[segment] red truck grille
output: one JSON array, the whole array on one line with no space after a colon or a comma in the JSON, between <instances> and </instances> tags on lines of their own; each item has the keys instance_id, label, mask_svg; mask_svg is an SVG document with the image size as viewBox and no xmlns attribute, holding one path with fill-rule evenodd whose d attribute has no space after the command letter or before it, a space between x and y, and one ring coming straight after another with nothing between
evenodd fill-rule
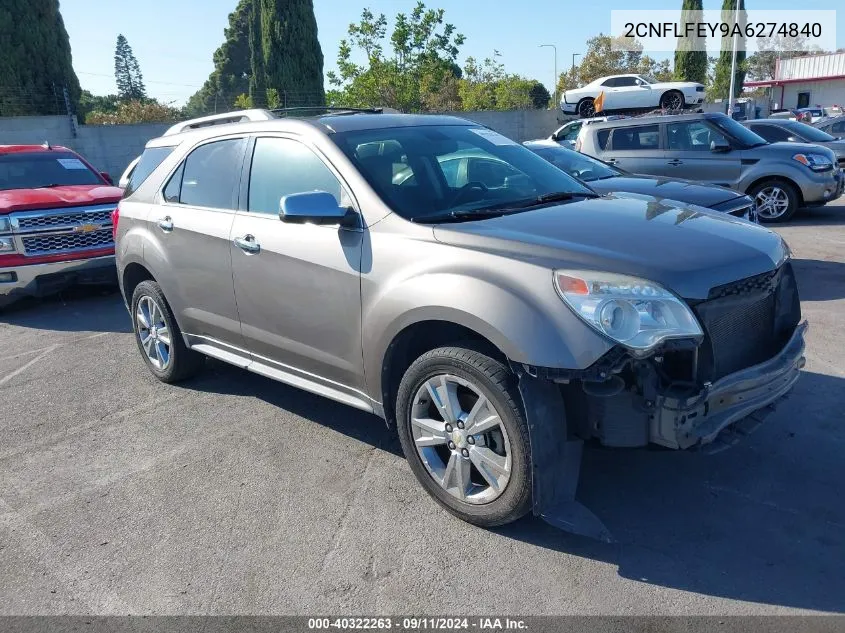
<instances>
[{"instance_id":1,"label":"red truck grille","mask_svg":"<svg viewBox=\"0 0 845 633\"><path fill-rule=\"evenodd\" d=\"M19 257L30 258L64 255L83 254L87 251L113 248L112 221L111 213L114 209L114 204L62 209L49 209L33 211L17 212L10 214L11 233L17 246L16 251Z\"/></svg>"},{"instance_id":2,"label":"red truck grille","mask_svg":"<svg viewBox=\"0 0 845 633\"><path fill-rule=\"evenodd\" d=\"M42 235L24 237L22 241L26 255L42 255L82 249L102 248L112 245L113 241L111 228L87 233L73 233Z\"/></svg>"}]
</instances>

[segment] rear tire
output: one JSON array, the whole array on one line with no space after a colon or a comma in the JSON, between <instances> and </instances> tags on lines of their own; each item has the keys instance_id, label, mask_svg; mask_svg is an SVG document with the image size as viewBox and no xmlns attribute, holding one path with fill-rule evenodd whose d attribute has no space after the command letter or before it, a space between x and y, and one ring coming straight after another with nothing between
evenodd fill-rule
<instances>
[{"instance_id":1,"label":"rear tire","mask_svg":"<svg viewBox=\"0 0 845 633\"><path fill-rule=\"evenodd\" d=\"M760 223L779 223L789 221L797 211L800 203L800 197L795 187L790 183L777 179L769 179L756 184L746 192L755 200L757 208L757 216Z\"/></svg>"},{"instance_id":2,"label":"rear tire","mask_svg":"<svg viewBox=\"0 0 845 633\"><path fill-rule=\"evenodd\" d=\"M155 281L148 280L142 282L135 288L130 305L135 339L142 357L152 374L161 381L167 383L175 383L191 377L201 369L204 363L204 356L189 349L185 344L181 332L170 307L160 287Z\"/></svg>"},{"instance_id":3,"label":"rear tire","mask_svg":"<svg viewBox=\"0 0 845 633\"><path fill-rule=\"evenodd\" d=\"M669 90L661 96L659 104L662 109L667 110L679 111L684 109L685 103L684 95L680 92L676 90Z\"/></svg>"},{"instance_id":4,"label":"rear tire","mask_svg":"<svg viewBox=\"0 0 845 633\"><path fill-rule=\"evenodd\" d=\"M588 97L583 99L578 103L577 107L577 111L580 118L589 118L595 115L595 108L594 99Z\"/></svg>"},{"instance_id":5,"label":"rear tire","mask_svg":"<svg viewBox=\"0 0 845 633\"><path fill-rule=\"evenodd\" d=\"M517 520L529 511L531 502L531 457L528 427L521 408L515 377L504 363L472 348L455 346L439 348L428 352L412 363L401 380L396 399L397 425L401 444L412 471L424 488L441 506L460 519L482 527L493 527Z\"/></svg>"}]
</instances>

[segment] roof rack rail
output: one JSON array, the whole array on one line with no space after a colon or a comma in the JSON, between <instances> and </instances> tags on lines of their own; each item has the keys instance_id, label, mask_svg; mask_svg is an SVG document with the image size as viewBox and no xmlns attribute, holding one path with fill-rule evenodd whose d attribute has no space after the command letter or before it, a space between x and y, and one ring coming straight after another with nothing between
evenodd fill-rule
<instances>
[{"instance_id":1,"label":"roof rack rail","mask_svg":"<svg viewBox=\"0 0 845 633\"><path fill-rule=\"evenodd\" d=\"M702 107L695 109L657 109L632 115L632 118L663 116L671 116L687 114L699 114L704 112Z\"/></svg>"},{"instance_id":2,"label":"roof rack rail","mask_svg":"<svg viewBox=\"0 0 845 633\"><path fill-rule=\"evenodd\" d=\"M274 115L283 116L298 112L307 112L311 111L331 113L336 115L355 114L362 113L379 114L383 113L383 108L376 108L370 107L366 108L352 107L322 106L297 106L293 107L276 108L270 110Z\"/></svg>"},{"instance_id":3,"label":"roof rack rail","mask_svg":"<svg viewBox=\"0 0 845 633\"><path fill-rule=\"evenodd\" d=\"M250 109L245 110L222 113L188 120L175 124L166 131L163 136L173 135L192 130L215 125L220 125L254 121L266 121L276 118L272 112L265 109Z\"/></svg>"}]
</instances>

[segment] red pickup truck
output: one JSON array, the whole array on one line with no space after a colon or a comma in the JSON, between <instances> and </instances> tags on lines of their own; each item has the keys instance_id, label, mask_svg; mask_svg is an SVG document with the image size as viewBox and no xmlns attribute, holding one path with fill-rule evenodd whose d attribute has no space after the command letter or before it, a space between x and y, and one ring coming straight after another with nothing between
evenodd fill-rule
<instances>
[{"instance_id":1,"label":"red pickup truck","mask_svg":"<svg viewBox=\"0 0 845 633\"><path fill-rule=\"evenodd\" d=\"M83 158L68 148L45 145L0 145L0 308L23 296L40 296L56 292L75 283L116 283L112 216L123 191L113 186L109 175L97 171Z\"/></svg>"}]
</instances>

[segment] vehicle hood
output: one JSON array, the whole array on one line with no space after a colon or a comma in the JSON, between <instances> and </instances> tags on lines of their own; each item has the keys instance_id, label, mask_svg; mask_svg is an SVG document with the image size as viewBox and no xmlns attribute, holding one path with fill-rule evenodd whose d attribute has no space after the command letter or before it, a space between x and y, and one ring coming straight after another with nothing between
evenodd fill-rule
<instances>
[{"instance_id":1,"label":"vehicle hood","mask_svg":"<svg viewBox=\"0 0 845 633\"><path fill-rule=\"evenodd\" d=\"M812 152L819 153L820 149L823 153L826 149L833 154L833 150L823 145L809 143L789 142L775 142L762 146L754 147L743 151L751 153L762 152L766 155L770 155L771 152L777 152L783 155L791 156L797 153L807 153Z\"/></svg>"},{"instance_id":2,"label":"vehicle hood","mask_svg":"<svg viewBox=\"0 0 845 633\"><path fill-rule=\"evenodd\" d=\"M744 196L740 193L723 187L702 184L680 179L673 179L636 175L626 175L607 179L591 181L586 184L599 193L606 194L618 192L631 193L653 196L663 199L676 200L686 204L692 204L708 207L712 207Z\"/></svg>"},{"instance_id":3,"label":"vehicle hood","mask_svg":"<svg viewBox=\"0 0 845 633\"><path fill-rule=\"evenodd\" d=\"M72 185L49 188L4 190L0 191L0 214L9 213L17 211L102 204L115 203L120 200L123 192L117 187L105 185Z\"/></svg>"},{"instance_id":4,"label":"vehicle hood","mask_svg":"<svg viewBox=\"0 0 845 633\"><path fill-rule=\"evenodd\" d=\"M839 139L840 140L829 141L817 143L817 144L832 150L836 154L837 158L841 158L845 157L845 140Z\"/></svg>"},{"instance_id":5,"label":"vehicle hood","mask_svg":"<svg viewBox=\"0 0 845 633\"><path fill-rule=\"evenodd\" d=\"M700 87L705 87L701 84L696 82L658 82L651 85L652 89L669 89L671 88L682 89L686 88L693 89Z\"/></svg>"},{"instance_id":6,"label":"vehicle hood","mask_svg":"<svg viewBox=\"0 0 845 633\"><path fill-rule=\"evenodd\" d=\"M511 258L515 257L550 269L567 268L597 270L632 275L658 282L686 299L707 299L710 288L772 270L785 260L788 250L780 236L765 228L728 215L657 199L626 198L611 196L551 206L484 220L435 225L434 236L440 242Z\"/></svg>"}]
</instances>

